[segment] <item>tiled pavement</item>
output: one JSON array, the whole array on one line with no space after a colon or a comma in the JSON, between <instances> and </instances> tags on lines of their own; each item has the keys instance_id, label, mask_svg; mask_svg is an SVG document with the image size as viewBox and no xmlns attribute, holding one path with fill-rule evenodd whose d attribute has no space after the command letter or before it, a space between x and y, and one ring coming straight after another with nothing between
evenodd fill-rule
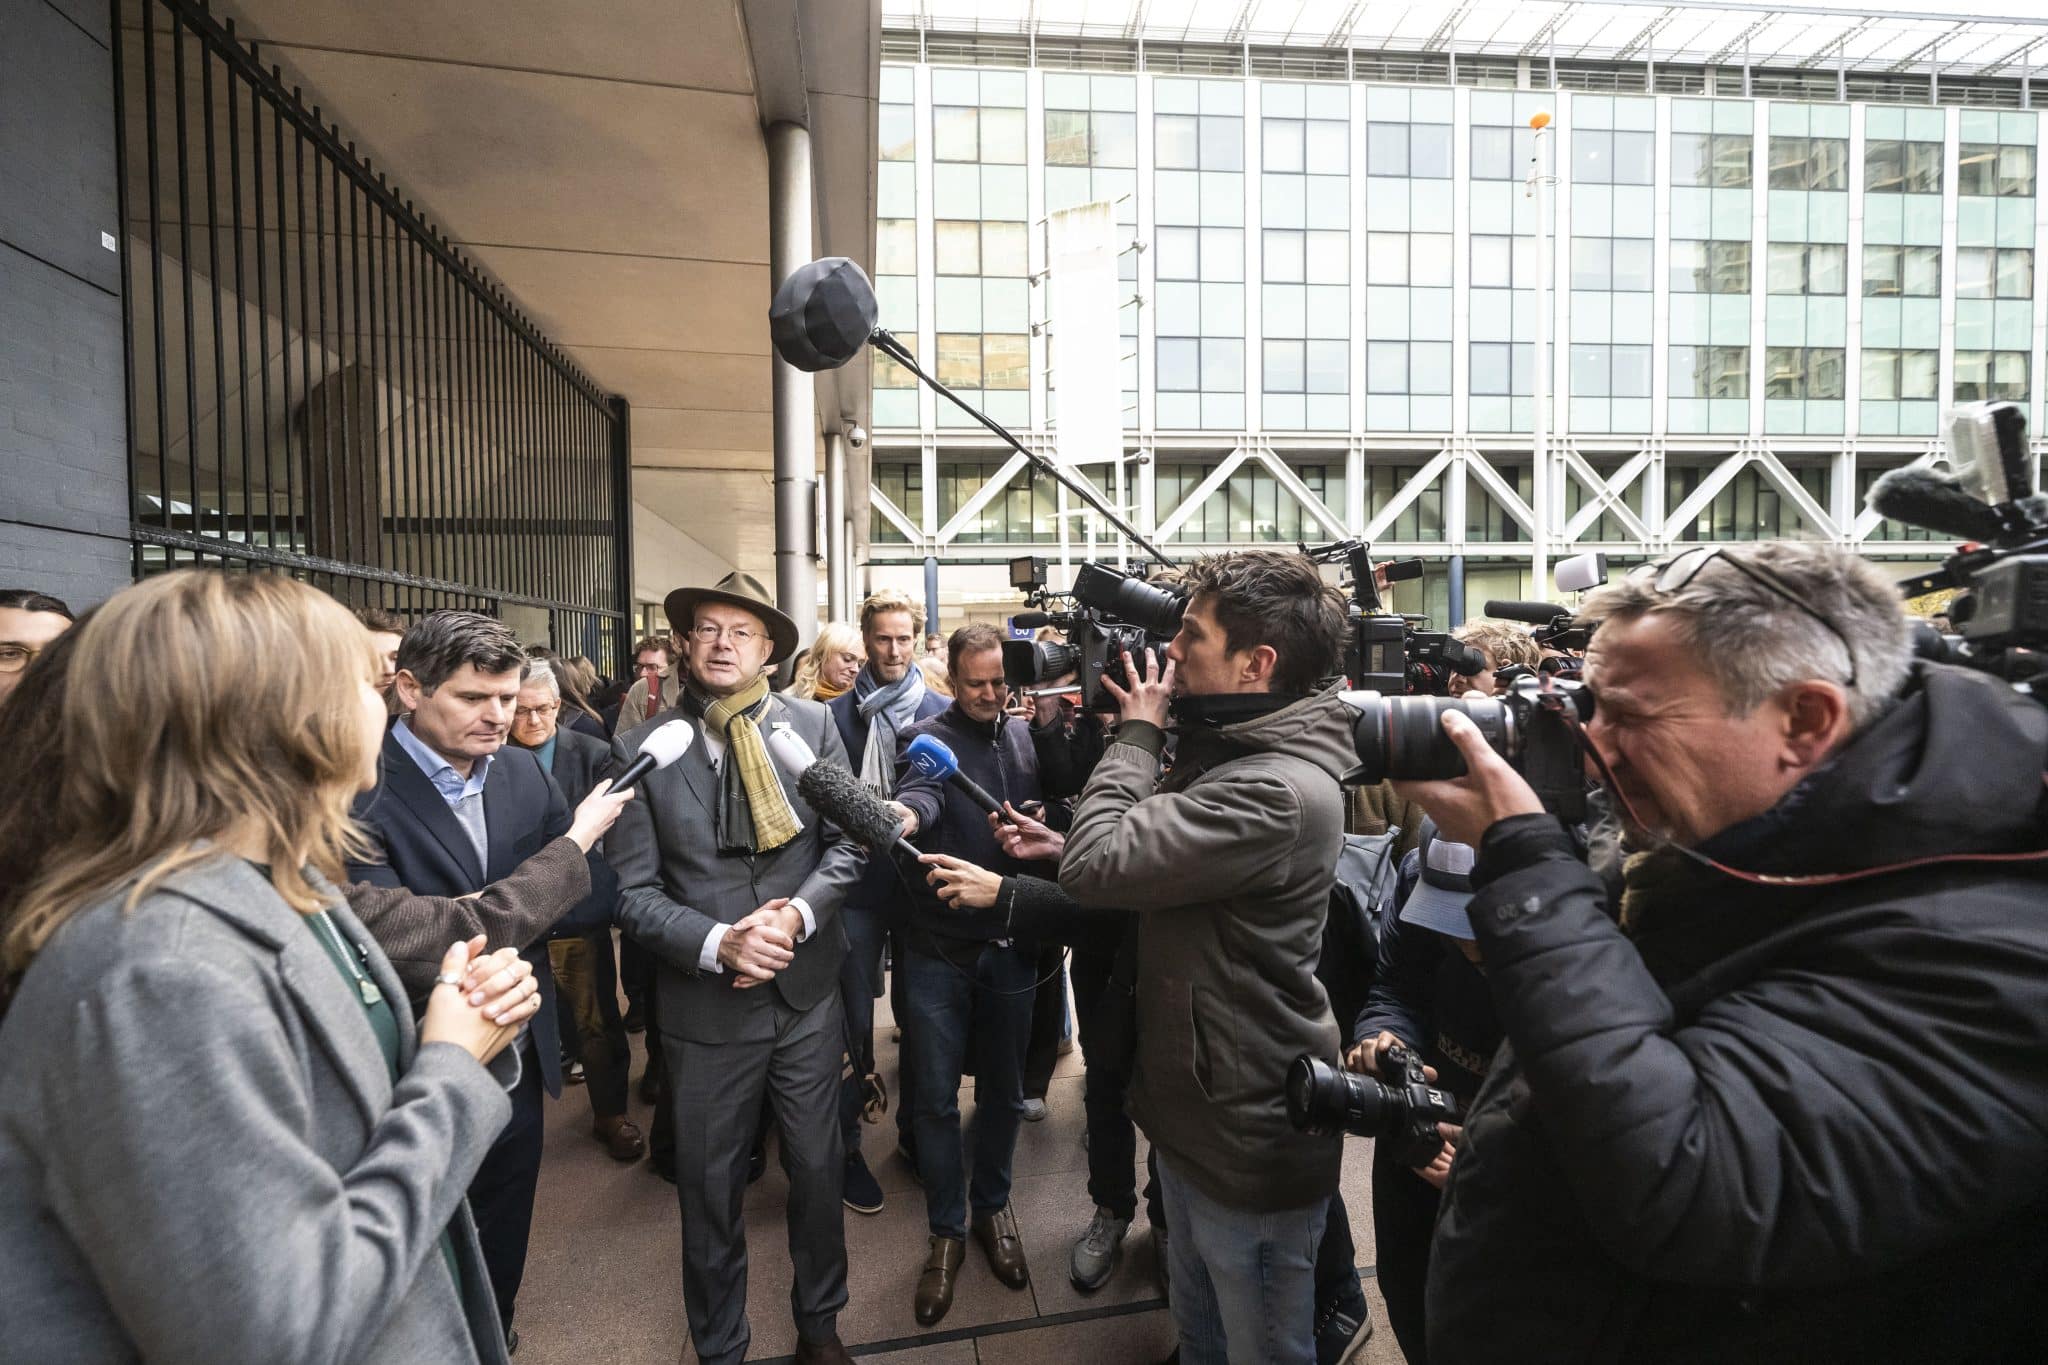
<instances>
[{"instance_id":1,"label":"tiled pavement","mask_svg":"<svg viewBox=\"0 0 2048 1365\"><path fill-rule=\"evenodd\" d=\"M1116 1275L1095 1294L1075 1290L1066 1273L1068 1247L1093 1213L1086 1189L1080 1050L1059 1062L1044 1123L1023 1125L1014 1164L1014 1207L1034 1274L1029 1288L1015 1292L999 1284L972 1243L950 1314L932 1330L918 1327L911 1298L925 1254L927 1233L921 1192L894 1150L894 1112L863 1131L864 1149L886 1193L886 1207L873 1217L846 1212L850 1304L839 1320L842 1340L864 1360L922 1365L1085 1360L1088 1365L1146 1365L1168 1356L1174 1332L1155 1285L1153 1244L1141 1209ZM679 1211L673 1189L644 1165L619 1166L588 1136L589 1110L580 1088L548 1106L546 1152L517 1324L522 1339L518 1365L677 1365L692 1361L681 1295ZM796 1344L787 1301L791 1275L782 1214L787 1189L771 1145L769 1171L747 1196L751 1268L748 1298L755 1360L786 1358ZM1362 1263L1372 1260L1368 1142L1350 1139L1342 1180ZM1401 1365L1370 1274L1364 1280L1378 1330L1355 1359L1362 1365ZM876 1003L879 1061L895 1096L896 1059L886 998ZM646 1130L649 1112L635 1100L632 1117ZM971 1081L962 1092L962 1111L971 1112ZM645 1060L636 1036L634 1075Z\"/></svg>"}]
</instances>

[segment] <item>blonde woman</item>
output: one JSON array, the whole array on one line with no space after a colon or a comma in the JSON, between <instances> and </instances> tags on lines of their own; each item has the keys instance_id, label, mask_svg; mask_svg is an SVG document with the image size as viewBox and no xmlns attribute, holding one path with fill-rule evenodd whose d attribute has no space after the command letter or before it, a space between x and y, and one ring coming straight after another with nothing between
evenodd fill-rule
<instances>
[{"instance_id":1,"label":"blonde woman","mask_svg":"<svg viewBox=\"0 0 2048 1365\"><path fill-rule=\"evenodd\" d=\"M831 622L822 627L813 646L806 650L797 663L790 692L794 696L828 703L851 687L865 661L865 651L860 633L848 623Z\"/></svg>"},{"instance_id":2,"label":"blonde woman","mask_svg":"<svg viewBox=\"0 0 2048 1365\"><path fill-rule=\"evenodd\" d=\"M527 966L510 950L484 956L482 937L448 947L416 1034L402 984L334 886L354 839L348 805L372 781L385 718L369 638L336 601L286 577L182 571L118 593L72 634L73 676L122 678L118 690L68 689L54 718L65 762L43 829L47 848L6 922L0 964L15 985L0 1032L0 1339L13 1360L235 1362L380 1360L504 1362L506 1351L463 1192L511 1108L500 1078L487 1069L540 1003Z\"/></svg>"}]
</instances>

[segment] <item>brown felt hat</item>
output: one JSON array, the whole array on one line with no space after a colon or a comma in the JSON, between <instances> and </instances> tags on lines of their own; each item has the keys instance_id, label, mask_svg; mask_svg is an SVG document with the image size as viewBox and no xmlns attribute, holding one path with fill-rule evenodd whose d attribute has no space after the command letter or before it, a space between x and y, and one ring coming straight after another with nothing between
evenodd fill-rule
<instances>
[{"instance_id":1,"label":"brown felt hat","mask_svg":"<svg viewBox=\"0 0 2048 1365\"><path fill-rule=\"evenodd\" d=\"M776 608L771 593L758 579L747 573L735 571L710 588L684 587L672 591L665 600L664 609L672 630L685 635L694 623L694 613L698 604L709 601L733 605L756 615L768 626L773 646L768 662L771 666L780 662L798 650L799 632L796 622Z\"/></svg>"}]
</instances>

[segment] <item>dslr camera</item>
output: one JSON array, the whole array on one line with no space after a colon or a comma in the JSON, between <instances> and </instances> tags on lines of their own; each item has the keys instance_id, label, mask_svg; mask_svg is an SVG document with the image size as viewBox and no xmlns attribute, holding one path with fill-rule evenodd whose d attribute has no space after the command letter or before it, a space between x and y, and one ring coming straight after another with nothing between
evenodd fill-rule
<instances>
[{"instance_id":1,"label":"dslr camera","mask_svg":"<svg viewBox=\"0 0 2048 1365\"><path fill-rule=\"evenodd\" d=\"M1359 764L1342 776L1346 784L1375 784L1384 780L1438 780L1461 777L1468 771L1462 755L1442 728L1442 716L1449 710L1461 710L1478 728L1491 747L1519 771L1549 811L1572 824L1585 819L1587 786L1583 771L1581 727L1593 714L1594 698L1584 685L1552 674L1534 675L1525 672L1508 680L1497 695L1450 698L1431 696L1387 696L1371 691L1346 691L1341 699L1357 713L1352 735Z\"/></svg>"},{"instance_id":2,"label":"dslr camera","mask_svg":"<svg viewBox=\"0 0 2048 1365\"><path fill-rule=\"evenodd\" d=\"M1396 1043L1380 1054L1380 1068L1395 1079L1390 1083L1335 1067L1308 1054L1299 1055L1288 1069L1284 1089L1289 1118L1296 1130L1320 1136L1349 1133L1389 1144L1394 1159L1403 1166L1426 1167L1440 1152L1443 1140L1436 1126L1441 1122L1459 1122L1461 1112L1453 1097L1427 1080L1421 1061L1407 1048Z\"/></svg>"},{"instance_id":3,"label":"dslr camera","mask_svg":"<svg viewBox=\"0 0 2048 1365\"><path fill-rule=\"evenodd\" d=\"M1901 592L1908 598L1945 588L1959 590L1947 611L1959 634L1944 637L1928 628L1915 644L1921 655L1989 672L2048 702L2048 498L2033 491L2024 411L2017 403L2000 402L1959 406L1951 426L1951 475L1915 465L1889 472L1872 485L1866 504L1881 515L1973 542L1949 557L1937 571L1900 582Z\"/></svg>"},{"instance_id":4,"label":"dslr camera","mask_svg":"<svg viewBox=\"0 0 2048 1365\"><path fill-rule=\"evenodd\" d=\"M1040 686L1071 672L1078 674L1081 710L1103 712L1116 710L1115 698L1102 686L1104 678L1128 688L1122 657L1128 651L1134 660L1149 652L1154 678L1164 666L1166 648L1179 629L1186 605L1185 595L1100 563L1082 563L1068 594L1054 594L1045 588L1045 561L1032 556L1011 561L1012 585L1027 592L1027 603L1038 609L1012 618L1018 624L1053 625L1065 634L1066 642L1011 640L1003 644L1005 683L1014 689ZM1057 606L1061 597L1071 600L1071 606Z\"/></svg>"}]
</instances>

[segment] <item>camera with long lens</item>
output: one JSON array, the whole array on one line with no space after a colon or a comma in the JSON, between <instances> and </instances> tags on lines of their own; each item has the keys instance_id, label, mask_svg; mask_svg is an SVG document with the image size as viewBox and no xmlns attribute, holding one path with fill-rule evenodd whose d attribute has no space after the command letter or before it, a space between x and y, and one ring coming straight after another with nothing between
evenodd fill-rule
<instances>
[{"instance_id":1,"label":"camera with long lens","mask_svg":"<svg viewBox=\"0 0 2048 1365\"><path fill-rule=\"evenodd\" d=\"M1468 772L1463 756L1441 726L1446 711L1461 710L1495 751L1519 771L1548 811L1571 823L1585 819L1586 791L1579 726L1592 717L1594 695L1580 683L1525 673L1510 679L1498 694L1456 697L1390 696L1364 691L1344 692L1342 700L1358 713L1352 731L1359 764L1344 775L1346 784L1374 784L1386 780L1440 780L1461 777Z\"/></svg>"},{"instance_id":2,"label":"camera with long lens","mask_svg":"<svg viewBox=\"0 0 2048 1365\"><path fill-rule=\"evenodd\" d=\"M1459 1121L1460 1109L1453 1097L1427 1079L1422 1062L1406 1047L1394 1043L1379 1054L1379 1066L1390 1082L1343 1070L1306 1053L1296 1058L1287 1071L1284 1089L1290 1122L1299 1131L1321 1136L1349 1133L1387 1144L1393 1160L1407 1167L1427 1166L1440 1153L1443 1141L1437 1124Z\"/></svg>"},{"instance_id":3,"label":"camera with long lens","mask_svg":"<svg viewBox=\"0 0 2048 1365\"><path fill-rule=\"evenodd\" d=\"M1352 687L1384 693L1446 694L1453 675L1473 676L1485 669L1484 653L1447 633L1415 630L1415 623L1424 619L1385 611L1378 592L1370 544L1356 538L1317 546L1300 545L1300 552L1315 563L1343 563L1348 571L1343 586L1349 589L1347 632L1343 663L1344 676ZM1421 578L1425 567L1420 559L1389 562L1383 569L1389 583Z\"/></svg>"},{"instance_id":4,"label":"camera with long lens","mask_svg":"<svg viewBox=\"0 0 2048 1365\"><path fill-rule=\"evenodd\" d=\"M1154 678L1164 666L1165 648L1178 631L1186 603L1182 594L1102 564L1083 563L1068 594L1076 604L1069 610L1044 610L1035 614L1067 635L1065 642L1007 640L1002 647L1006 685L1019 688L1039 686L1070 673L1077 673L1082 710L1113 711L1117 702L1103 685L1105 679L1127 689L1130 685L1122 659L1127 651L1135 660L1149 653ZM1046 591L1041 576L1036 583L1023 581L1025 560L1012 565L1012 584L1031 592L1030 600L1045 607L1057 596Z\"/></svg>"},{"instance_id":5,"label":"camera with long lens","mask_svg":"<svg viewBox=\"0 0 2048 1365\"><path fill-rule=\"evenodd\" d=\"M1866 505L1885 517L1975 542L1953 555L1935 572L1902 581L1899 588L1908 599L1944 588L1958 590L1947 611L1958 634L1943 637L1929 630L1915 645L1923 655L1989 672L2048 703L2048 497L2033 491L2025 412L2017 403L1999 402L1959 406L1952 424L1950 445L1951 475L1915 465L1891 471L1873 484Z\"/></svg>"}]
</instances>

